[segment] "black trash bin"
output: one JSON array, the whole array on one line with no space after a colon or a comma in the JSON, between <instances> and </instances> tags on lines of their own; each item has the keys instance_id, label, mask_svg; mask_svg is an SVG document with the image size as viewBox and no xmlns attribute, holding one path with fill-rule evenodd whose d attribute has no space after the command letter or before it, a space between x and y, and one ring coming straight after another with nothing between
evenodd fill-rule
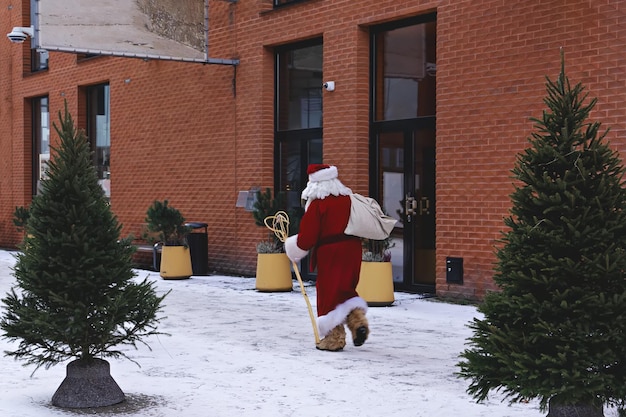
<instances>
[{"instance_id":1,"label":"black trash bin","mask_svg":"<svg viewBox=\"0 0 626 417\"><path fill-rule=\"evenodd\" d=\"M186 235L191 257L193 275L207 275L208 271L208 224L200 222L189 222L184 224L192 230Z\"/></svg>"}]
</instances>

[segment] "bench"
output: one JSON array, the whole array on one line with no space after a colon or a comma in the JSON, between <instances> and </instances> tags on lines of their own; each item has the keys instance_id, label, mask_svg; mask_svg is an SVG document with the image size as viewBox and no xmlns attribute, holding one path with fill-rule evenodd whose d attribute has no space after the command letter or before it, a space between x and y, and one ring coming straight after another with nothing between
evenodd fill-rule
<instances>
[{"instance_id":1,"label":"bench","mask_svg":"<svg viewBox=\"0 0 626 417\"><path fill-rule=\"evenodd\" d=\"M150 254L152 258L152 267L154 271L159 271L160 267L160 255L162 251L162 242L150 243L158 240L158 234L148 231L146 223L141 225L141 229L138 237L131 242L136 248L136 253ZM146 265L148 264L142 263L140 265Z\"/></svg>"},{"instance_id":2,"label":"bench","mask_svg":"<svg viewBox=\"0 0 626 417\"><path fill-rule=\"evenodd\" d=\"M160 261L159 256L162 251L162 243L158 242L153 245L149 244L138 244L132 243L136 248L136 252L151 253L152 255L152 266L154 271L159 271L160 267Z\"/></svg>"}]
</instances>

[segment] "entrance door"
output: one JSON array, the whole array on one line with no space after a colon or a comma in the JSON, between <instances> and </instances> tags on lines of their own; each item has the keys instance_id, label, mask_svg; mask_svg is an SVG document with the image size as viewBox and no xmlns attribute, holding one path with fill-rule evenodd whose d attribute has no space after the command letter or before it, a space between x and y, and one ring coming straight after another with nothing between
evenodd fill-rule
<instances>
[{"instance_id":1,"label":"entrance door","mask_svg":"<svg viewBox=\"0 0 626 417\"><path fill-rule=\"evenodd\" d=\"M286 209L290 216L291 232L297 231L299 221L304 211L300 197L307 181L307 166L312 163L322 163L323 149L322 113L323 47L321 38L294 44L286 45L276 49L276 77L275 150L275 189L286 197ZM316 274L309 271L308 257L301 261L301 274L303 279L312 280L316 278Z\"/></svg>"},{"instance_id":2,"label":"entrance door","mask_svg":"<svg viewBox=\"0 0 626 417\"><path fill-rule=\"evenodd\" d=\"M391 250L395 287L400 290L416 292L435 292L435 170L436 78L436 14L429 14L395 22L386 23L372 29L372 76L371 103L370 194L378 200L388 214L399 220L392 236L395 245Z\"/></svg>"},{"instance_id":3,"label":"entrance door","mask_svg":"<svg viewBox=\"0 0 626 417\"><path fill-rule=\"evenodd\" d=\"M379 170L377 183L379 190L378 197L385 211L399 221L392 234L393 244L391 251L391 258L396 289L418 292L434 292L435 283L435 128L410 129L396 130L392 125L377 134Z\"/></svg>"}]
</instances>

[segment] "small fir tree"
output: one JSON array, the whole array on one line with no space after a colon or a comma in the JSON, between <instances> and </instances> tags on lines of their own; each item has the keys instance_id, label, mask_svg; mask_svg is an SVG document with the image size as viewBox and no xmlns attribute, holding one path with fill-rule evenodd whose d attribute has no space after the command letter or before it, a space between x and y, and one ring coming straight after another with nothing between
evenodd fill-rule
<instances>
[{"instance_id":1,"label":"small fir tree","mask_svg":"<svg viewBox=\"0 0 626 417\"><path fill-rule=\"evenodd\" d=\"M485 316L470 323L473 334L459 364L461 377L472 380L467 391L478 401L483 401L491 390L501 391L513 402L539 398L541 408L584 406L589 415L602 415L603 404L619 403L626 395L626 192L623 181L624 169L618 155L604 139L608 130L600 133L600 122L588 123L587 119L596 102L595 98L584 105L587 95L580 83L572 88L566 75L563 56L560 75L556 81L547 80L547 96L544 101L548 108L540 119L533 119L536 130L529 139L530 147L519 154L512 173L519 182L511 196L512 202L511 216L503 220L508 229L501 240L502 247L497 250L497 264L494 279L501 291L487 294L479 309Z\"/></svg>"},{"instance_id":2,"label":"small fir tree","mask_svg":"<svg viewBox=\"0 0 626 417\"><path fill-rule=\"evenodd\" d=\"M145 219L147 223L148 231L157 233L159 237L159 241L165 245L178 246L187 246L187 235L192 228L185 226L185 218L179 210L169 204L168 200L161 201L155 200L152 205L148 208Z\"/></svg>"},{"instance_id":3,"label":"small fir tree","mask_svg":"<svg viewBox=\"0 0 626 417\"><path fill-rule=\"evenodd\" d=\"M25 238L14 269L17 284L2 300L6 308L0 321L5 338L20 342L16 349L5 354L34 365L48 367L70 358L86 361L96 358L126 356L117 346L135 344L143 338L157 333L158 314L164 296L157 296L152 283L145 280L135 283L131 260L134 249L127 240L120 240L121 226L111 211L92 162L89 145L83 132L76 130L66 104L64 117L59 111L59 126L53 125L60 138L60 145L49 165L48 178L42 181L42 193L34 198L30 206Z\"/></svg>"}]
</instances>

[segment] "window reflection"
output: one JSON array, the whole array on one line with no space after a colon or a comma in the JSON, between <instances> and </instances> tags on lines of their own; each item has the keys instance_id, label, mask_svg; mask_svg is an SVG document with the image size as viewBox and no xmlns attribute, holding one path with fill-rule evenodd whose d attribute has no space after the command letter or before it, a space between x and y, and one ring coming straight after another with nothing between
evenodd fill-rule
<instances>
[{"instance_id":1,"label":"window reflection","mask_svg":"<svg viewBox=\"0 0 626 417\"><path fill-rule=\"evenodd\" d=\"M290 130L322 127L322 44L307 47L286 51L277 55L279 92L278 99L278 130Z\"/></svg>"},{"instance_id":2,"label":"window reflection","mask_svg":"<svg viewBox=\"0 0 626 417\"><path fill-rule=\"evenodd\" d=\"M48 65L49 54L47 50L41 49L32 48L30 53L31 63L31 71L35 72L47 69ZM38 21L37 10L37 0L30 0L30 20L32 25L36 25ZM33 40L31 37L30 41L32 44Z\"/></svg>"},{"instance_id":3,"label":"window reflection","mask_svg":"<svg viewBox=\"0 0 626 417\"><path fill-rule=\"evenodd\" d=\"M49 54L47 50L31 49L31 72L35 72L47 69L48 67L48 62Z\"/></svg>"},{"instance_id":4,"label":"window reflection","mask_svg":"<svg viewBox=\"0 0 626 417\"><path fill-rule=\"evenodd\" d=\"M381 32L375 35L377 73L378 77L376 85L376 120L396 120L435 115L436 46L435 38L436 34L436 22L428 22Z\"/></svg>"},{"instance_id":5,"label":"window reflection","mask_svg":"<svg viewBox=\"0 0 626 417\"><path fill-rule=\"evenodd\" d=\"M50 158L50 148L49 144L50 130L49 104L48 97L40 97L32 100L32 127L33 149L33 168L32 172L33 184L33 196L39 193L41 180L45 178L47 169L47 165Z\"/></svg>"},{"instance_id":6,"label":"window reflection","mask_svg":"<svg viewBox=\"0 0 626 417\"><path fill-rule=\"evenodd\" d=\"M94 155L94 164L96 167L99 181L104 190L107 197L110 197L110 111L109 88L109 84L102 84L87 88L87 132Z\"/></svg>"},{"instance_id":7,"label":"window reflection","mask_svg":"<svg viewBox=\"0 0 626 417\"><path fill-rule=\"evenodd\" d=\"M306 184L306 169L309 163L322 163L322 138L316 138L314 139L302 140L282 141L280 148L280 189L286 192L287 200L287 208L301 207L300 195Z\"/></svg>"}]
</instances>

